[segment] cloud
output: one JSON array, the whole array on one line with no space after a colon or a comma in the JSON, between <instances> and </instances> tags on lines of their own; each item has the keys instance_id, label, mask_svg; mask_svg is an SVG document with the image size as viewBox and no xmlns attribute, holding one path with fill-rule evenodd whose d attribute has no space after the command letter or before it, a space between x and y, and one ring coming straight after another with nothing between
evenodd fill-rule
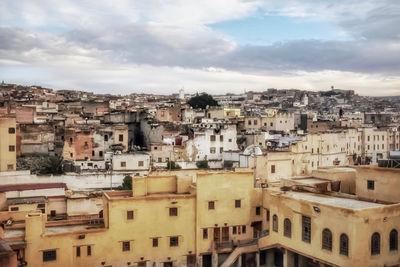
<instances>
[{"instance_id":1,"label":"cloud","mask_svg":"<svg viewBox=\"0 0 400 267\"><path fill-rule=\"evenodd\" d=\"M185 86L206 87L214 92L238 88L299 87L312 89L318 86L326 86L333 81L339 81L354 88L361 87L370 94L373 88L387 88L386 92L398 92L400 71L400 28L395 26L400 23L400 3L396 1L351 0L325 1L310 0L266 1L215 0L195 1L184 0L170 1L153 0L145 1L121 1L117 4L104 0L67 1L61 0L56 6L49 0L41 0L34 3L26 0L16 1L5 0L0 3L0 15L2 19L0 30L0 66L9 70L2 73L16 77L10 70L23 72L34 79L43 74L41 81L50 83L62 88L71 86L82 89L86 86L92 88L145 88L153 90ZM347 41L295 40L266 45L238 45L229 35L210 29L207 24L250 16L261 10L264 14L303 18L317 22L324 20L339 26L352 37ZM358 87L353 81L359 82Z\"/></svg>"}]
</instances>

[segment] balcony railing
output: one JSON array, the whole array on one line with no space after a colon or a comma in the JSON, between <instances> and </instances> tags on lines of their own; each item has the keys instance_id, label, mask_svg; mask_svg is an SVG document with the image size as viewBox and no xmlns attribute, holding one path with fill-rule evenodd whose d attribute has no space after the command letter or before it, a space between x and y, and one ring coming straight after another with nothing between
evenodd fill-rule
<instances>
[{"instance_id":1,"label":"balcony railing","mask_svg":"<svg viewBox=\"0 0 400 267\"><path fill-rule=\"evenodd\" d=\"M225 241L219 242L215 242L215 246L217 250L222 249L233 249L234 245L233 240L229 241Z\"/></svg>"}]
</instances>

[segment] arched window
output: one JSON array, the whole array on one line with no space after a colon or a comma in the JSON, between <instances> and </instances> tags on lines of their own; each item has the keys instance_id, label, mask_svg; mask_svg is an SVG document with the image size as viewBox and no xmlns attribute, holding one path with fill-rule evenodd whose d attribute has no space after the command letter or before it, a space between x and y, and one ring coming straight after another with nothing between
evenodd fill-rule
<instances>
[{"instance_id":1,"label":"arched window","mask_svg":"<svg viewBox=\"0 0 400 267\"><path fill-rule=\"evenodd\" d=\"M390 233L389 240L390 238L390 251L398 250L398 233L396 229L393 229Z\"/></svg>"},{"instance_id":2,"label":"arched window","mask_svg":"<svg viewBox=\"0 0 400 267\"><path fill-rule=\"evenodd\" d=\"M278 217L275 213L273 216L273 223L272 221L273 225L273 231L278 232Z\"/></svg>"},{"instance_id":3,"label":"arched window","mask_svg":"<svg viewBox=\"0 0 400 267\"><path fill-rule=\"evenodd\" d=\"M380 234L376 232L371 236L371 255L375 255L380 254Z\"/></svg>"},{"instance_id":4,"label":"arched window","mask_svg":"<svg viewBox=\"0 0 400 267\"><path fill-rule=\"evenodd\" d=\"M348 236L345 234L341 234L340 239L340 254L347 256L348 256L349 244Z\"/></svg>"},{"instance_id":5,"label":"arched window","mask_svg":"<svg viewBox=\"0 0 400 267\"><path fill-rule=\"evenodd\" d=\"M332 251L332 234L330 230L328 229L324 229L322 232L322 249L323 249L327 250Z\"/></svg>"},{"instance_id":6,"label":"arched window","mask_svg":"<svg viewBox=\"0 0 400 267\"><path fill-rule=\"evenodd\" d=\"M291 222L287 217L284 221L284 236L291 238Z\"/></svg>"}]
</instances>

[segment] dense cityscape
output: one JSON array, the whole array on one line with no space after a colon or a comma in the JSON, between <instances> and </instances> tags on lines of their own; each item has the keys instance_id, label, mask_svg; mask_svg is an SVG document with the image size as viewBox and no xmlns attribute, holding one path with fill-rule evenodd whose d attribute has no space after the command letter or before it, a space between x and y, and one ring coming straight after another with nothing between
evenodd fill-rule
<instances>
[{"instance_id":1,"label":"dense cityscape","mask_svg":"<svg viewBox=\"0 0 400 267\"><path fill-rule=\"evenodd\" d=\"M2 82L0 92L0 127L1 132L0 153L1 241L2 249L1 266L261 266L395 266L399 262L398 245L398 230L400 215L398 187L400 174L400 97L375 97L359 96L352 90L330 88L320 91L272 89L245 92L241 94L211 95L204 93L186 94L182 88L172 95L141 94L107 95L75 90L54 90L37 86L24 86Z\"/></svg>"}]
</instances>

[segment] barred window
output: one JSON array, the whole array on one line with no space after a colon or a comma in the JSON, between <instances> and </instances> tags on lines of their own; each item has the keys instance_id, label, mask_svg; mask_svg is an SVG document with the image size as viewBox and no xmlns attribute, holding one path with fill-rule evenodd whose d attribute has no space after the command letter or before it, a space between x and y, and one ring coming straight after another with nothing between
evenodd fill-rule
<instances>
[{"instance_id":1,"label":"barred window","mask_svg":"<svg viewBox=\"0 0 400 267\"><path fill-rule=\"evenodd\" d=\"M307 216L302 216L302 241L309 243L311 243L311 218Z\"/></svg>"},{"instance_id":2,"label":"barred window","mask_svg":"<svg viewBox=\"0 0 400 267\"><path fill-rule=\"evenodd\" d=\"M371 255L376 255L380 254L380 234L376 232L371 236Z\"/></svg>"},{"instance_id":3,"label":"barred window","mask_svg":"<svg viewBox=\"0 0 400 267\"><path fill-rule=\"evenodd\" d=\"M284 221L284 236L291 238L291 222L287 217Z\"/></svg>"},{"instance_id":4,"label":"barred window","mask_svg":"<svg viewBox=\"0 0 400 267\"><path fill-rule=\"evenodd\" d=\"M324 229L322 233L322 249L323 249L327 250L332 251L332 234L330 230L328 229Z\"/></svg>"},{"instance_id":5,"label":"barred window","mask_svg":"<svg viewBox=\"0 0 400 267\"><path fill-rule=\"evenodd\" d=\"M348 256L349 244L348 236L345 234L341 234L340 239L340 254L347 256Z\"/></svg>"},{"instance_id":6,"label":"barred window","mask_svg":"<svg viewBox=\"0 0 400 267\"><path fill-rule=\"evenodd\" d=\"M390 233L389 237L390 249L391 251L395 251L398 250L398 233L396 229L393 229Z\"/></svg>"}]
</instances>

